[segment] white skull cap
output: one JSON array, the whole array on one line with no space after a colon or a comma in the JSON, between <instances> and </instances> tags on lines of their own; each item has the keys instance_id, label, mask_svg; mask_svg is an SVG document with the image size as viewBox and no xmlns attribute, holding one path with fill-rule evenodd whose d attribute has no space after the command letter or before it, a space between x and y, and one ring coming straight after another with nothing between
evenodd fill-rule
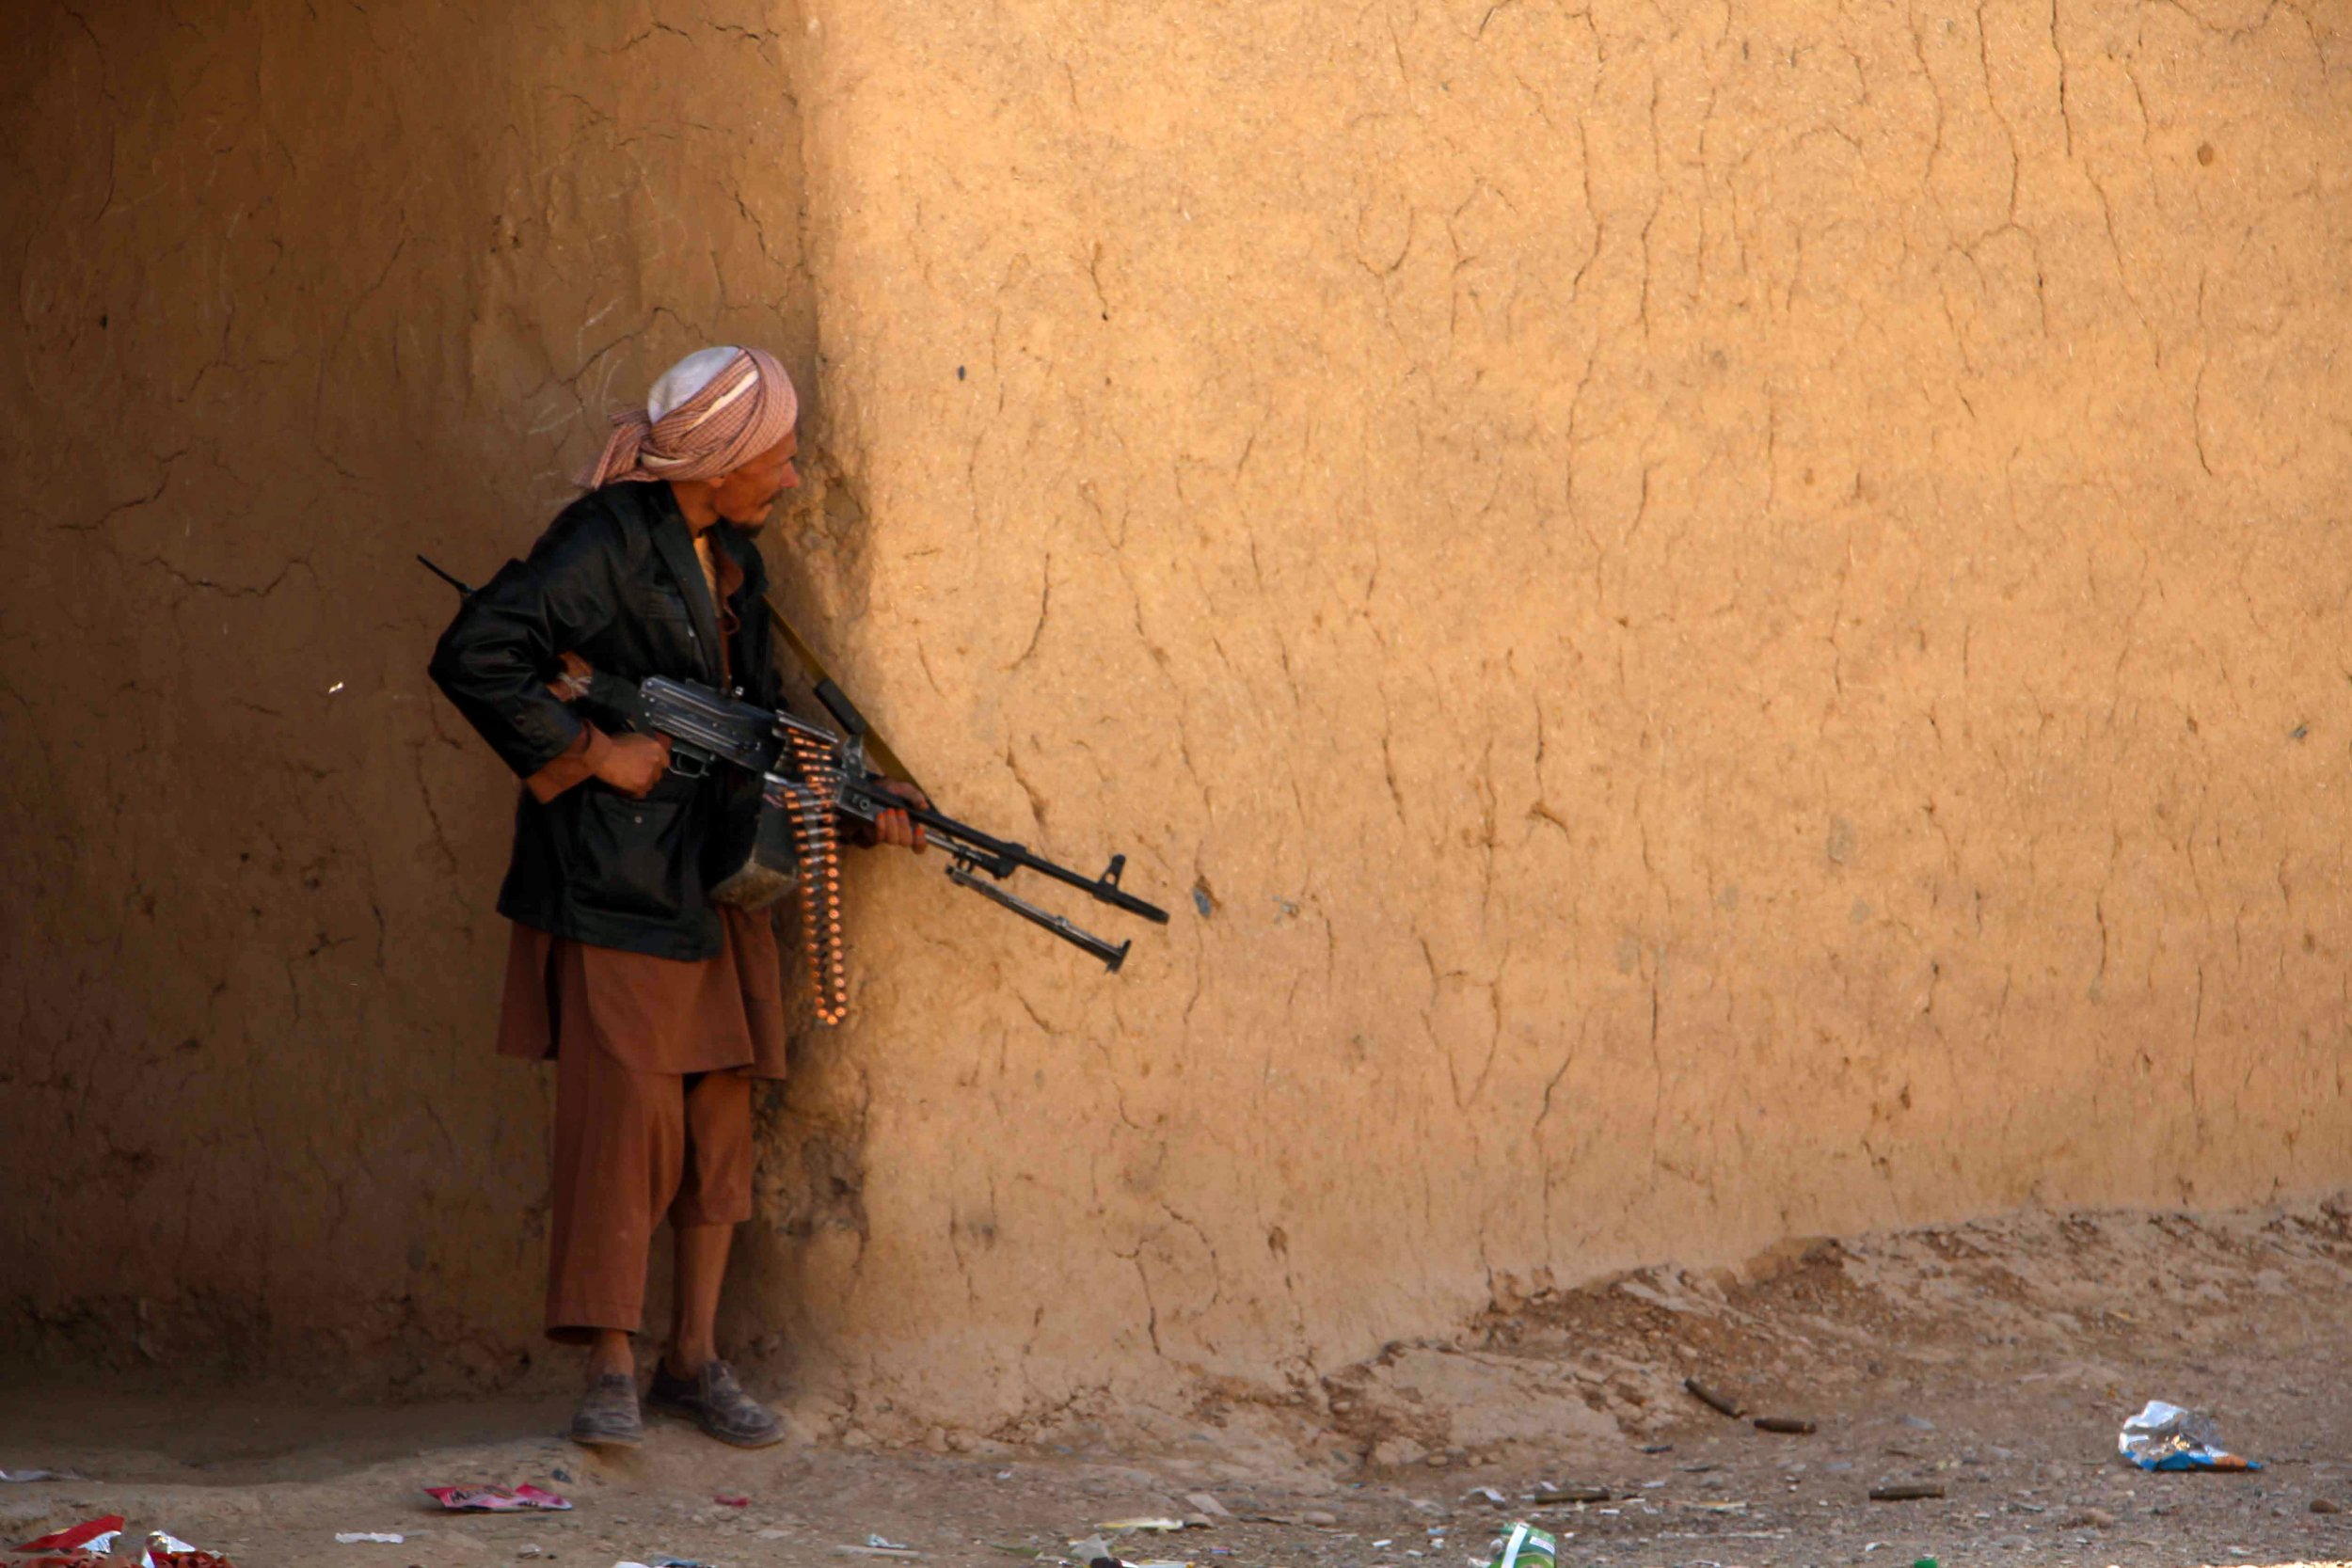
<instances>
[{"instance_id":1,"label":"white skull cap","mask_svg":"<svg viewBox=\"0 0 2352 1568\"><path fill-rule=\"evenodd\" d=\"M700 391L744 351L735 346L719 346L697 351L675 363L654 383L647 397L646 411L648 420L656 422Z\"/></svg>"}]
</instances>

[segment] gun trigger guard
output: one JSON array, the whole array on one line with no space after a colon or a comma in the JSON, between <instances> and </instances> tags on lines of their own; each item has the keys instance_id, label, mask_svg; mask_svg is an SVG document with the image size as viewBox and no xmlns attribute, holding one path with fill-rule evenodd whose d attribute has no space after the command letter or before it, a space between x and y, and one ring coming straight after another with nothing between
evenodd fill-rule
<instances>
[{"instance_id":1,"label":"gun trigger guard","mask_svg":"<svg viewBox=\"0 0 2352 1568\"><path fill-rule=\"evenodd\" d=\"M699 752L681 750L674 742L671 754L670 770L681 778L699 779L708 775L708 759Z\"/></svg>"}]
</instances>

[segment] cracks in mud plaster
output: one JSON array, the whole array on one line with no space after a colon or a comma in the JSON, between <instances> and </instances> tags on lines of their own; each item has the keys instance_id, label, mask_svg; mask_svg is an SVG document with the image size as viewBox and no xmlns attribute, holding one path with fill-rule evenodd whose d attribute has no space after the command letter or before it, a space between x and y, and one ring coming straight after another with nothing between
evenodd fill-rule
<instances>
[{"instance_id":1,"label":"cracks in mud plaster","mask_svg":"<svg viewBox=\"0 0 2352 1568\"><path fill-rule=\"evenodd\" d=\"M190 574L161 556L157 556L132 562L135 567L159 569L184 587L210 593L228 598L268 598L297 569L310 576L315 586L316 576L308 556L298 557L285 563L267 583L257 586L238 586Z\"/></svg>"},{"instance_id":2,"label":"cracks in mud plaster","mask_svg":"<svg viewBox=\"0 0 2352 1568\"><path fill-rule=\"evenodd\" d=\"M2004 228L2018 228L2017 213L2019 198L2021 162L2015 128L2008 115L2002 110L1994 75L1985 19L1986 0L1979 0L1975 11L1979 61L1983 79L1988 110L2002 129L2009 155L2009 186Z\"/></svg>"},{"instance_id":3,"label":"cracks in mud plaster","mask_svg":"<svg viewBox=\"0 0 2352 1568\"><path fill-rule=\"evenodd\" d=\"M1032 818L1041 832L1047 827L1049 808L1046 797L1029 779L1022 767L1015 748L1009 741L1004 754L1006 764L1015 782L1022 789L1028 801Z\"/></svg>"},{"instance_id":4,"label":"cracks in mud plaster","mask_svg":"<svg viewBox=\"0 0 2352 1568\"><path fill-rule=\"evenodd\" d=\"M2300 9L2283 0L2272 0L2253 22L2240 27L2228 27L2212 23L2183 0L2141 0L2142 7L2172 10L2185 17L2205 33L2233 42L2241 41L2265 29L2279 9L2285 8L2309 24Z\"/></svg>"},{"instance_id":5,"label":"cracks in mud plaster","mask_svg":"<svg viewBox=\"0 0 2352 1568\"><path fill-rule=\"evenodd\" d=\"M2205 412L2205 385L2212 356L2206 315L2206 303L2211 268L2201 266L2196 300L2195 314L2199 329L2199 359L2193 384L2190 419L2194 445L2201 468L2209 479L2217 477L2207 445Z\"/></svg>"},{"instance_id":6,"label":"cracks in mud plaster","mask_svg":"<svg viewBox=\"0 0 2352 1568\"><path fill-rule=\"evenodd\" d=\"M160 500L169 487L175 465L191 451L191 448L183 446L161 458L159 474L153 488L146 494L111 506L89 522L80 523L60 517L52 526L59 531L81 534L102 531L118 517L140 510Z\"/></svg>"},{"instance_id":7,"label":"cracks in mud plaster","mask_svg":"<svg viewBox=\"0 0 2352 1568\"><path fill-rule=\"evenodd\" d=\"M1050 550L1045 553L1041 573L1041 581L1039 609L1028 641L1022 651L1005 669L1009 672L1022 668L1035 656L1049 616L1054 585L1052 568L1053 557Z\"/></svg>"}]
</instances>

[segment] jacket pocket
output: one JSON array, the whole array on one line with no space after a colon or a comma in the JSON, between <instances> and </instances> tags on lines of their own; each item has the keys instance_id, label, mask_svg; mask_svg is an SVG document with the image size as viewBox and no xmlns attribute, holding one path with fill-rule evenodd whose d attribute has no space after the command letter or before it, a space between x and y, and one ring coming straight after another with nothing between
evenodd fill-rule
<instances>
[{"instance_id":1,"label":"jacket pocket","mask_svg":"<svg viewBox=\"0 0 2352 1568\"><path fill-rule=\"evenodd\" d=\"M676 918L684 911L692 859L684 843L683 800L638 800L600 791L582 797L578 840L567 880L572 900L585 907L614 913L664 920Z\"/></svg>"}]
</instances>

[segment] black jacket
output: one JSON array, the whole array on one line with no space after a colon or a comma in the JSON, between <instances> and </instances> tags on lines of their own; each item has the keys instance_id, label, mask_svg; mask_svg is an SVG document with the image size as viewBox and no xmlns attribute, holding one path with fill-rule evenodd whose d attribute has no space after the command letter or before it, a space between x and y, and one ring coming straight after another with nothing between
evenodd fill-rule
<instances>
[{"instance_id":1,"label":"black jacket","mask_svg":"<svg viewBox=\"0 0 2352 1568\"><path fill-rule=\"evenodd\" d=\"M720 623L686 523L666 483L628 483L593 491L565 507L522 562L512 561L466 602L437 645L429 668L433 680L518 777L528 777L573 747L583 720L548 690L562 653L576 652L598 671L636 681L653 673L719 686ZM522 924L585 942L685 960L706 959L718 952L722 931L706 889L733 867L713 864L756 807L756 782L722 767L694 781L671 773L642 801L592 778L542 805L526 789L517 809L513 856L497 905L501 913ZM710 537L743 568L744 580L730 601L739 627L727 650L731 678L750 702L782 705L763 597L765 564L751 538L722 522Z\"/></svg>"}]
</instances>

